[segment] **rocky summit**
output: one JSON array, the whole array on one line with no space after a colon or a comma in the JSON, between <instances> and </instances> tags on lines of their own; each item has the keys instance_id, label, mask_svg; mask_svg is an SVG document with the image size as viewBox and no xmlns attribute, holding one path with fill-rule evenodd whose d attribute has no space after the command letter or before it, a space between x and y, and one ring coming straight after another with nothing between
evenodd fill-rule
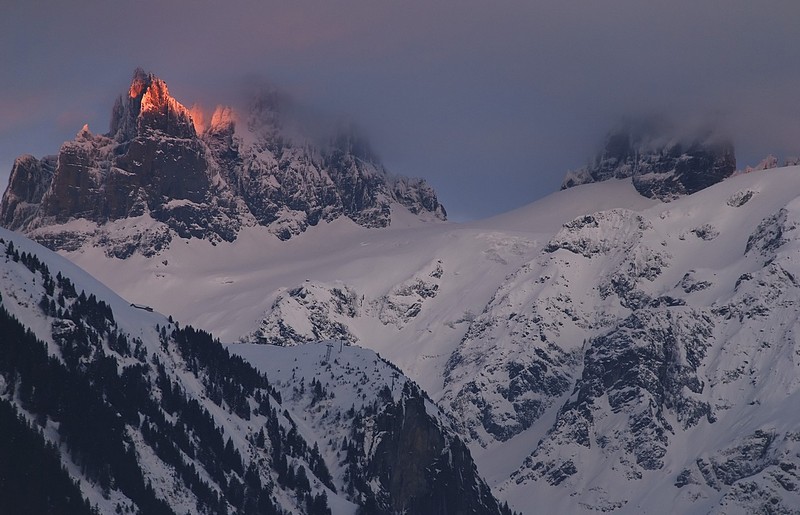
<instances>
[{"instance_id":1,"label":"rocky summit","mask_svg":"<svg viewBox=\"0 0 800 515\"><path fill-rule=\"evenodd\" d=\"M126 258L137 252L151 257L170 245L173 238L200 238L214 242L235 240L243 226L264 225L278 238L286 240L321 222L346 217L365 227L387 227L395 209L405 209L422 218L445 220L447 213L426 181L390 175L366 143L351 127L334 131L323 138L310 136L292 117L292 101L269 87L254 95L243 112L219 106L205 127L199 114L193 113L172 97L164 80L137 68L128 91L119 97L113 108L109 133L103 135L93 134L86 125L73 140L63 144L57 155L38 159L27 154L16 159L0 209L0 224L22 232L54 250L72 250L90 245L103 247L109 257Z\"/></svg>"},{"instance_id":2,"label":"rocky summit","mask_svg":"<svg viewBox=\"0 0 800 515\"><path fill-rule=\"evenodd\" d=\"M681 135L661 119L635 122L627 122L608 134L603 150L586 166L568 173L562 184L563 189L587 183L616 179L631 178L637 191L646 197L669 201L683 195L695 193L732 175L736 169L733 143L710 130L688 132Z\"/></svg>"}]
</instances>

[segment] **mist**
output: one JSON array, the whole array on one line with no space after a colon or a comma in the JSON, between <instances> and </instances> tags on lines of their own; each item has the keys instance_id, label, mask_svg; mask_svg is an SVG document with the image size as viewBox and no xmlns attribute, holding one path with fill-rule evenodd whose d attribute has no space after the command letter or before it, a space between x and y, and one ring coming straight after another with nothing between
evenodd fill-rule
<instances>
[{"instance_id":1,"label":"mist","mask_svg":"<svg viewBox=\"0 0 800 515\"><path fill-rule=\"evenodd\" d=\"M163 78L178 101L211 109L217 104L236 103L243 88L256 77L265 78L311 109L355 121L391 172L427 178L455 221L474 219L513 209L557 190L566 171L586 163L603 142L606 132L625 117L665 115L686 125L712 123L735 142L739 169L756 163L769 152L782 158L800 153L800 38L797 34L800 6L796 1L675 1L659 5L629 0L594 2L588 0L480 2L371 2L364 0L321 2L234 1L223 4L192 1L119 3L88 0L76 2L32 2L0 9L0 58L4 64L4 79L0 84L0 182L5 183L14 158L22 153L53 154L87 122L94 132L106 132L114 98L125 90L137 65Z\"/></svg>"}]
</instances>

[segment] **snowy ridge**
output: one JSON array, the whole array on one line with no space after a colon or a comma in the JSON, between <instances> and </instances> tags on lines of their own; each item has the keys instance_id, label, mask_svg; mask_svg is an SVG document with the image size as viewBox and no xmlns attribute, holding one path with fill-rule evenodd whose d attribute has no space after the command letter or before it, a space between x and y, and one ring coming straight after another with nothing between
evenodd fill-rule
<instances>
[{"instance_id":1,"label":"snowy ridge","mask_svg":"<svg viewBox=\"0 0 800 515\"><path fill-rule=\"evenodd\" d=\"M145 373L141 380L152 383L154 401L161 405L163 415L151 414L147 404L122 405L108 399L115 410L133 409L145 421L141 425L128 423L122 428L126 436L120 436L134 451L142 476L157 502L140 494L117 475L120 471L107 472L111 485L99 481L79 454L67 453L66 448L76 449L76 442L60 430L66 423L59 415L37 410L38 403L22 394L29 379L23 374L16 387L6 380L3 397L41 423L48 438L62 448L62 457L71 475L78 480L84 496L103 513L130 507L146 510L165 505L175 512L228 510L237 500L224 501L230 494L226 485L218 483L219 475L193 448L204 441L199 428L192 426L186 408L196 401L233 446L230 450L257 467L260 481L275 484L274 469L266 465L270 461L268 449L255 443L255 436L276 413L259 412L264 406L277 402L269 387L257 389L259 401L248 399L246 408L232 406L229 396L220 394L205 368L182 350L177 342L191 333L177 333L177 327L160 314L129 304L72 264L35 243L5 230L0 230L4 250L2 274L2 307L32 331L38 338L47 343L48 351L67 369L87 367L100 392L111 387L101 381L92 368L101 362L113 363L124 381L128 372ZM182 465L169 461L157 444L159 432L173 426L175 416L182 413L188 433L177 438L187 438L185 446L181 445ZM208 491L186 482L180 467L189 467L199 472L202 481L224 498L221 504L208 506L210 500L199 496ZM294 495L276 490L279 505L293 512L299 506ZM91 318L94 298L103 299L99 307L108 306L108 313L103 319ZM173 408L176 396L186 396L188 405ZM314 477L313 493L325 492L321 482ZM278 425L289 426L289 420L278 417ZM88 318L78 315L88 308ZM49 308L41 299L50 299ZM303 459L303 453L297 453L297 459ZM228 473L236 475L235 466Z\"/></svg>"}]
</instances>

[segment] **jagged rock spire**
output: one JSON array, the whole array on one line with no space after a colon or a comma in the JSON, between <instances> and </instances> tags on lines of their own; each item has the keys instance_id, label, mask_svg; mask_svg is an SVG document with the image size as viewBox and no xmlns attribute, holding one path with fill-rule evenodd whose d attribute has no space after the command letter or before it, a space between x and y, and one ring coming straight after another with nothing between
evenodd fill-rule
<instances>
[{"instance_id":1,"label":"jagged rock spire","mask_svg":"<svg viewBox=\"0 0 800 515\"><path fill-rule=\"evenodd\" d=\"M218 107L207 126L199 135L190 111L171 96L164 80L137 68L127 91L115 101L108 135L91 134L87 128L61 147L56 160L23 159L15 168L11 183L0 205L0 220L7 227L31 234L38 229L79 219L89 220L86 234L52 237L53 230L39 240L54 249L79 248L87 239L107 248L110 255L124 258L137 251L150 256L168 245L173 236L232 241L244 225L263 225L281 239L288 239L321 222L346 217L365 227L386 227L391 223L392 212L399 205L420 216L445 219L446 215L435 194L423 180L391 176L364 140L352 132L335 131L327 143L304 132L307 126L294 120L295 108L287 96L271 87L255 95L249 111L241 115L229 107ZM149 217L157 224L143 222L142 231L111 245L118 235L105 233L104 225L121 219Z\"/></svg>"},{"instance_id":2,"label":"jagged rock spire","mask_svg":"<svg viewBox=\"0 0 800 515\"><path fill-rule=\"evenodd\" d=\"M109 135L117 141L126 141L145 134L149 131L158 131L170 136L182 138L193 138L196 134L189 110L172 97L165 82L151 73L146 73L141 68L137 68L134 73L128 93L120 96L117 100L113 109Z\"/></svg>"}]
</instances>

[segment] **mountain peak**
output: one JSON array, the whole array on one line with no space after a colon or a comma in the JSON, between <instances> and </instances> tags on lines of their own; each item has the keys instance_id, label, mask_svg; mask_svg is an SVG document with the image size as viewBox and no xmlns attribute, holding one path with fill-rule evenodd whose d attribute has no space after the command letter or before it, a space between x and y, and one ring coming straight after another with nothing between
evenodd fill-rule
<instances>
[{"instance_id":1,"label":"mountain peak","mask_svg":"<svg viewBox=\"0 0 800 515\"><path fill-rule=\"evenodd\" d=\"M736 168L733 143L717 131L706 126L680 130L662 118L647 118L635 120L627 120L608 133L604 147L587 166L568 172L562 184L562 189L591 182L598 182L610 179L632 178L634 186L643 196L668 201L683 195L695 193L732 175Z\"/></svg>"},{"instance_id":2,"label":"mountain peak","mask_svg":"<svg viewBox=\"0 0 800 515\"><path fill-rule=\"evenodd\" d=\"M136 68L133 75L128 95L132 99L136 99L140 100L147 88L152 82L155 77L151 74L146 72L141 68Z\"/></svg>"},{"instance_id":3,"label":"mountain peak","mask_svg":"<svg viewBox=\"0 0 800 515\"><path fill-rule=\"evenodd\" d=\"M153 131L157 131L169 136L181 138L191 138L196 136L195 126L189 110L170 95L166 82L153 74L137 68L134 73L128 92L118 98L113 111L109 136L120 142L127 141Z\"/></svg>"},{"instance_id":4,"label":"mountain peak","mask_svg":"<svg viewBox=\"0 0 800 515\"><path fill-rule=\"evenodd\" d=\"M395 210L404 208L423 219L445 219L445 212L432 189L423 181L391 177L364 140L349 134L329 139L335 144L316 144L307 129L319 125L294 123L294 106L287 95L271 87L255 95L248 112L240 113L229 107L217 107L207 127L202 110L196 106L190 110L172 97L165 81L139 68L134 73L129 88L115 101L109 135L93 135L85 126L73 141L63 144L56 161L19 161L0 207L0 218L6 227L26 232L51 248L75 250L85 244L102 245L111 256L123 258L137 252L150 256L169 245L173 237L207 239L214 242L235 240L241 227L262 225L283 241L303 232L310 226L344 217L364 227L387 227ZM49 227L78 219L88 222L78 235ZM133 231L115 231L109 221L124 224L142 223Z\"/></svg>"}]
</instances>

